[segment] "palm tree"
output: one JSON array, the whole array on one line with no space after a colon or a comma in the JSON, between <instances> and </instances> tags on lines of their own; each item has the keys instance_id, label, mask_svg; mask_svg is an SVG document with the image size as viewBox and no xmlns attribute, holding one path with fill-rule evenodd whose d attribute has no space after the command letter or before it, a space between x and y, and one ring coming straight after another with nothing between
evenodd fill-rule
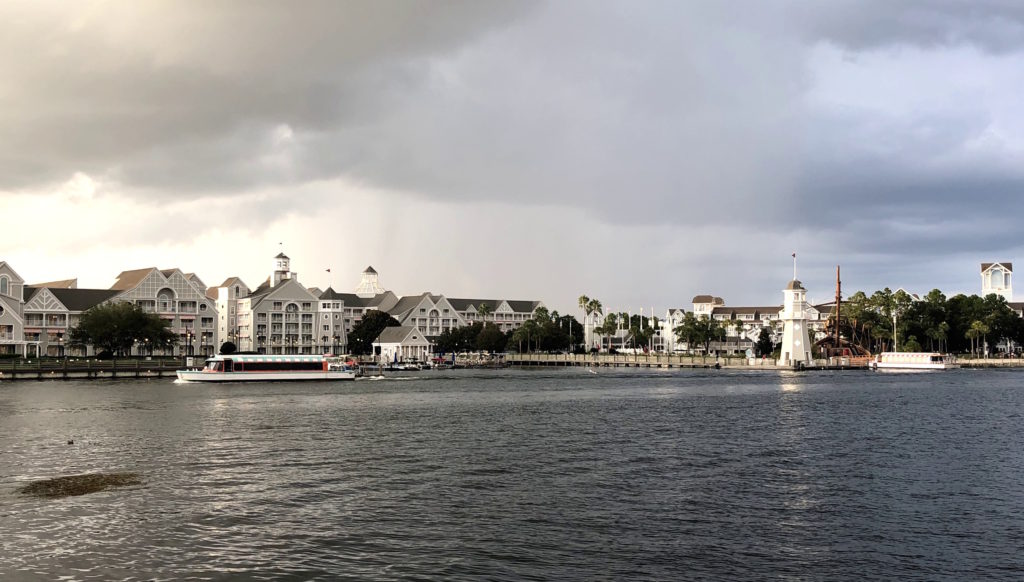
<instances>
[{"instance_id":1,"label":"palm tree","mask_svg":"<svg viewBox=\"0 0 1024 582\"><path fill-rule=\"evenodd\" d=\"M599 314L603 314L603 306L599 300L589 298L584 295L579 298L580 306L584 313L584 337L586 328L587 318L592 315ZM598 327L595 322L593 329L594 333L598 331ZM590 345L585 348L589 349Z\"/></svg>"},{"instance_id":2,"label":"palm tree","mask_svg":"<svg viewBox=\"0 0 1024 582\"><path fill-rule=\"evenodd\" d=\"M480 304L477 308L477 313L480 317L482 322L486 322L487 316L492 314L493 310L491 306L484 302Z\"/></svg>"}]
</instances>

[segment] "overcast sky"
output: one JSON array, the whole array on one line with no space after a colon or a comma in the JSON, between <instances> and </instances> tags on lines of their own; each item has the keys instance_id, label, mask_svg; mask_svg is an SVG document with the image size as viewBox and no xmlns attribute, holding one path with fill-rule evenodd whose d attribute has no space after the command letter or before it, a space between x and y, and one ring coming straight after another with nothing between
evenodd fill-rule
<instances>
[{"instance_id":1,"label":"overcast sky","mask_svg":"<svg viewBox=\"0 0 1024 582\"><path fill-rule=\"evenodd\" d=\"M584 293L615 309L688 306L695 293L719 294L731 305L779 304L797 252L799 276L816 302L832 296L835 264L843 265L844 290L980 291L979 262L1024 260L1024 112L1024 3L1014 0L578 2L256 2L252 1L78 2L28 0L0 3L0 256L30 282L78 276L82 287L109 287L121 270L153 266L196 272L210 286L237 274L253 287L268 276L273 255L284 249L304 284L353 291L364 266L374 265L385 287L403 295L429 291L455 297L541 299L552 308L576 312L576 298Z\"/></svg>"}]
</instances>

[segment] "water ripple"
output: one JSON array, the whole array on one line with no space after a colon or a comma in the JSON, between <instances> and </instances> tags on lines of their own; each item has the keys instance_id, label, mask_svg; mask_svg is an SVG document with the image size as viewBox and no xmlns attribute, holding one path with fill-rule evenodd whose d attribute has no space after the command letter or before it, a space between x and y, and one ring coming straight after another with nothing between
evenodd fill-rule
<instances>
[{"instance_id":1,"label":"water ripple","mask_svg":"<svg viewBox=\"0 0 1024 582\"><path fill-rule=\"evenodd\" d=\"M1019 373L962 371L937 375L711 373L703 371L586 374L572 369L529 372L450 372L346 384L276 384L205 387L154 381L18 383L0 389L0 504L3 510L0 578L17 580L227 580L690 580L723 579L874 580L1024 579L1023 540L1024 462L1020 456L1024 399ZM145 485L72 498L41 500L17 495L14 489L33 479L97 471L140 472Z\"/></svg>"}]
</instances>

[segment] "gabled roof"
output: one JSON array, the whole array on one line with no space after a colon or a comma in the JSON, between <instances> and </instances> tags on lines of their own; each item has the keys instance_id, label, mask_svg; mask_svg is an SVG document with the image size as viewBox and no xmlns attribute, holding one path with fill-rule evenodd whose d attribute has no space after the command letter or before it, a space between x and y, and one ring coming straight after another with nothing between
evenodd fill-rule
<instances>
[{"instance_id":1,"label":"gabled roof","mask_svg":"<svg viewBox=\"0 0 1024 582\"><path fill-rule=\"evenodd\" d=\"M717 297L710 295L698 295L692 298L691 303L698 304L704 304L708 303L716 305L724 305L724 301L721 297Z\"/></svg>"},{"instance_id":2,"label":"gabled roof","mask_svg":"<svg viewBox=\"0 0 1024 582\"><path fill-rule=\"evenodd\" d=\"M981 272L983 273L992 267L998 265L1003 267L1007 270L1011 272L1013 271L1012 262L998 262L996 263L981 263Z\"/></svg>"},{"instance_id":3,"label":"gabled roof","mask_svg":"<svg viewBox=\"0 0 1024 582\"><path fill-rule=\"evenodd\" d=\"M541 302L537 301L509 300L504 300L514 312L521 313L532 313L536 308L540 306Z\"/></svg>"},{"instance_id":4,"label":"gabled roof","mask_svg":"<svg viewBox=\"0 0 1024 582\"><path fill-rule=\"evenodd\" d=\"M345 307L365 307L369 306L371 301L378 296L365 298L353 293L343 293L335 291L332 287L330 287L321 293L319 297L322 300L339 301L343 303Z\"/></svg>"},{"instance_id":5,"label":"gabled roof","mask_svg":"<svg viewBox=\"0 0 1024 582\"><path fill-rule=\"evenodd\" d=\"M377 274L377 272L372 266L368 266L363 272L363 273L370 274Z\"/></svg>"},{"instance_id":6,"label":"gabled roof","mask_svg":"<svg viewBox=\"0 0 1024 582\"><path fill-rule=\"evenodd\" d=\"M414 296L404 296L391 308L387 311L394 316L398 316L406 313L418 306L424 298L430 298L429 292Z\"/></svg>"},{"instance_id":7,"label":"gabled roof","mask_svg":"<svg viewBox=\"0 0 1024 582\"><path fill-rule=\"evenodd\" d=\"M63 280L39 283L28 285L25 287L46 288L54 289L57 288L72 289L77 288L78 281L76 277L71 279Z\"/></svg>"},{"instance_id":8,"label":"gabled roof","mask_svg":"<svg viewBox=\"0 0 1024 582\"><path fill-rule=\"evenodd\" d=\"M122 271L117 277L117 281L109 288L113 290L124 291L135 288L140 283L152 272L156 270L155 266L147 268L126 271Z\"/></svg>"},{"instance_id":9,"label":"gabled roof","mask_svg":"<svg viewBox=\"0 0 1024 582\"><path fill-rule=\"evenodd\" d=\"M414 326L392 326L384 329L378 337L373 343L375 344L394 343L404 343L414 333L421 338L423 342L430 343L428 339Z\"/></svg>"},{"instance_id":10,"label":"gabled roof","mask_svg":"<svg viewBox=\"0 0 1024 582\"><path fill-rule=\"evenodd\" d=\"M68 310L73 312L84 311L101 303L119 294L118 290L102 289L79 289L57 288L49 288L49 290Z\"/></svg>"},{"instance_id":11,"label":"gabled roof","mask_svg":"<svg viewBox=\"0 0 1024 582\"><path fill-rule=\"evenodd\" d=\"M256 289L251 291L248 297L253 298L257 298L267 294L273 289L270 284L270 276L264 282L259 285Z\"/></svg>"},{"instance_id":12,"label":"gabled roof","mask_svg":"<svg viewBox=\"0 0 1024 582\"><path fill-rule=\"evenodd\" d=\"M280 259L290 259L282 252L275 256L275 258Z\"/></svg>"}]
</instances>

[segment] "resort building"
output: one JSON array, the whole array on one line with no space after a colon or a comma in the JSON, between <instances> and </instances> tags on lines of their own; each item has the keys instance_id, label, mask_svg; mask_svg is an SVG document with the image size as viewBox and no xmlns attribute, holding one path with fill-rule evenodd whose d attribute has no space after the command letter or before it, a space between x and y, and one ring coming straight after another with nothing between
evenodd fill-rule
<instances>
[{"instance_id":1,"label":"resort building","mask_svg":"<svg viewBox=\"0 0 1024 582\"><path fill-rule=\"evenodd\" d=\"M251 290L239 277L230 277L218 286L207 289L206 293L207 297L216 302L216 310L218 315L217 326L218 337L222 343L229 341L239 346L238 300L251 294Z\"/></svg>"},{"instance_id":2,"label":"resort building","mask_svg":"<svg viewBox=\"0 0 1024 582\"><path fill-rule=\"evenodd\" d=\"M348 334L356 323L370 310L388 311L400 300L394 293L387 291L366 297L353 293L338 293L331 287L319 295L319 328L317 332L320 336L322 346L330 346L329 353L348 353Z\"/></svg>"},{"instance_id":3,"label":"resort building","mask_svg":"<svg viewBox=\"0 0 1024 582\"><path fill-rule=\"evenodd\" d=\"M24 308L25 324L24 332L26 341L34 343L38 350L37 354L58 357L66 355L93 355L91 348L72 348L67 345L69 330L78 325L82 313L91 308L111 300L118 295L118 291L107 289L80 289L76 287L49 287L52 283L45 283L26 287Z\"/></svg>"},{"instance_id":4,"label":"resort building","mask_svg":"<svg viewBox=\"0 0 1024 582\"><path fill-rule=\"evenodd\" d=\"M1008 262L1000 263L981 263L981 276L982 280L981 291L981 296L984 297L990 294L995 294L1001 296L1008 302L1013 302L1012 281L1012 263Z\"/></svg>"},{"instance_id":5,"label":"resort building","mask_svg":"<svg viewBox=\"0 0 1024 582\"><path fill-rule=\"evenodd\" d=\"M23 307L24 303L24 281L5 261L0 261L0 354L16 354L27 355L27 345L24 335Z\"/></svg>"},{"instance_id":6,"label":"resort building","mask_svg":"<svg viewBox=\"0 0 1024 582\"><path fill-rule=\"evenodd\" d=\"M162 270L151 267L121 272L110 289L117 292L109 301L134 303L144 311L156 314L167 322L171 331L179 336L179 345L173 349L174 355L211 355L217 351L220 344L216 323L217 319L216 302L206 295L207 288L195 274L183 272L177 268ZM138 353L149 353L150 349L145 346L137 346Z\"/></svg>"},{"instance_id":7,"label":"resort building","mask_svg":"<svg viewBox=\"0 0 1024 582\"><path fill-rule=\"evenodd\" d=\"M319 298L298 282L298 274L291 271L289 257L280 252L274 259L273 273L268 279L248 295L237 300L238 334L238 348L243 351L274 354L305 354L322 353L325 347L319 342L320 334L315 333Z\"/></svg>"},{"instance_id":8,"label":"resort building","mask_svg":"<svg viewBox=\"0 0 1024 582\"><path fill-rule=\"evenodd\" d=\"M433 345L418 329L412 326L393 326L385 328L372 344L374 355L379 357L379 361L383 363L392 362L401 362L414 361L423 362L428 360L432 351Z\"/></svg>"}]
</instances>

